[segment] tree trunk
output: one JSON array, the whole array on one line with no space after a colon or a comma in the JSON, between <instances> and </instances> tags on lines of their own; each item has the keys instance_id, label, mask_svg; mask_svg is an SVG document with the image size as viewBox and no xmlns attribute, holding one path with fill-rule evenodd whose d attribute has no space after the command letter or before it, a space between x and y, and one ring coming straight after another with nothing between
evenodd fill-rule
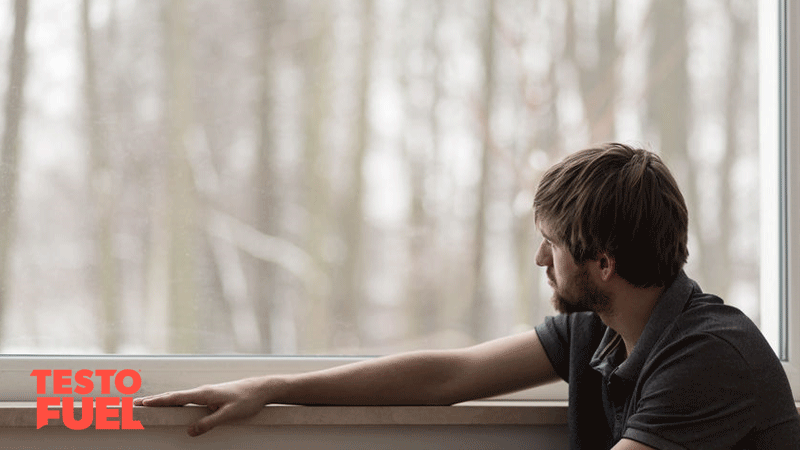
<instances>
[{"instance_id":1,"label":"tree trunk","mask_svg":"<svg viewBox=\"0 0 800 450\"><path fill-rule=\"evenodd\" d=\"M272 123L273 71L274 57L272 49L272 41L275 31L273 23L281 17L282 4L278 2L267 2L256 0L255 5L260 14L259 28L259 89L257 109L257 132L259 137L253 183L253 213L257 229L267 235L276 236L280 233L279 218L282 199L280 195L279 172L276 166ZM268 353L273 352L272 332L274 317L274 304L279 280L281 276L275 265L265 261L253 260L255 275L252 293L257 310L257 317L261 332L261 347L263 352Z\"/></svg>"},{"instance_id":2,"label":"tree trunk","mask_svg":"<svg viewBox=\"0 0 800 450\"><path fill-rule=\"evenodd\" d=\"M9 66L9 80L5 108L5 125L0 152L0 324L9 298L10 286L10 264L15 232L18 183L19 131L23 116L23 108L27 58L26 49L26 33L28 18L28 0L16 0L14 6L14 28L11 46L11 54Z\"/></svg>"},{"instance_id":3,"label":"tree trunk","mask_svg":"<svg viewBox=\"0 0 800 450\"><path fill-rule=\"evenodd\" d=\"M430 138L430 148L409 148L406 139L404 145L410 163L411 208L410 222L411 236L409 240L410 268L406 285L408 328L408 336L412 338L427 338L442 330L442 312L448 309L447 302L462 300L456 296L445 295L445 287L448 283L440 270L438 249L440 244L438 237L436 213L426 209L425 204L428 197L435 197L426 186L426 180L435 175L439 165L440 149L440 130L439 119L436 113L442 96L442 61L444 57L437 39L443 11L442 0L432 0L428 4L432 10L429 28L426 33L424 45L427 57L433 62L426 80L412 80L405 74L403 81L408 98L412 98L411 84L429 82L432 95L428 104L411 104L407 115L414 121L419 111L423 111L428 115L419 118L420 122L426 120ZM407 5L405 11L406 16L404 21L410 22L409 13L414 6Z\"/></svg>"},{"instance_id":4,"label":"tree trunk","mask_svg":"<svg viewBox=\"0 0 800 450\"><path fill-rule=\"evenodd\" d=\"M732 27L730 47L730 60L726 74L725 107L721 109L725 117L725 152L718 172L720 179L718 234L713 242L714 248L711 252L714 256L714 263L709 266L709 280L703 285L706 290L729 299L730 287L734 285L731 278L746 280L751 277L753 273L757 274L758 270L746 271L739 273L734 269L742 264L735 262L731 253L731 243L735 237L733 231L738 227L734 212L736 208L733 192L737 189L733 172L735 163L743 156L738 135L742 117L742 81L745 71L743 67L744 53L748 50L746 24L729 10L729 18ZM757 276L753 281L757 286L758 282ZM757 321L758 317L750 317ZM756 227L753 233L758 232Z\"/></svg>"},{"instance_id":5,"label":"tree trunk","mask_svg":"<svg viewBox=\"0 0 800 450\"><path fill-rule=\"evenodd\" d=\"M323 142L323 133L326 120L329 101L329 46L332 35L330 5L326 2L313 10L310 26L315 27L306 43L304 102L305 109L303 141L304 157L304 203L306 208L307 220L305 240L307 251L311 256L314 266L322 269L325 274L329 274L329 265L326 255L326 246L330 245L331 232L330 181L327 175L328 161L327 145ZM306 350L313 352L323 352L329 347L331 324L330 286L312 281L306 284L309 288L307 295L308 320L305 324ZM317 280L315 273L308 273L308 279Z\"/></svg>"},{"instance_id":6,"label":"tree trunk","mask_svg":"<svg viewBox=\"0 0 800 450\"><path fill-rule=\"evenodd\" d=\"M480 119L483 127L482 157L480 170L481 176L478 192L479 199L475 218L474 252L474 287L470 312L470 320L471 334L477 341L483 341L488 338L489 300L489 293L484 269L485 257L487 209L492 194L492 182L491 116L494 93L493 85L494 81L494 23L495 17L494 0L489 0L483 45L484 85L482 110Z\"/></svg>"},{"instance_id":7,"label":"tree trunk","mask_svg":"<svg viewBox=\"0 0 800 450\"><path fill-rule=\"evenodd\" d=\"M94 51L93 33L90 22L91 0L83 0L81 11L81 24L83 33L84 67L84 92L87 115L86 127L89 138L89 186L91 203L91 215L93 222L95 239L92 272L92 285L96 292L99 310L98 325L100 340L104 353L115 354L119 345L119 288L118 263L114 254L113 235L115 227L114 222L115 214L114 209L116 188L106 142L106 132L102 115Z\"/></svg>"},{"instance_id":8,"label":"tree trunk","mask_svg":"<svg viewBox=\"0 0 800 450\"><path fill-rule=\"evenodd\" d=\"M335 322L345 325L335 331L341 335L336 337L336 341L349 347L358 345L362 339L360 318L363 305L363 295L359 278L362 265L362 242L364 213L363 208L363 195L365 184L363 173L364 162L369 143L370 133L368 104L371 75L372 51L374 39L374 0L361 0L361 36L359 66L358 104L357 108L354 133L356 138L348 186L344 191L346 200L340 209L339 221L342 235L347 251L340 267L334 294L334 312Z\"/></svg>"},{"instance_id":9,"label":"tree trunk","mask_svg":"<svg viewBox=\"0 0 800 450\"><path fill-rule=\"evenodd\" d=\"M657 131L658 147L681 187L689 210L690 229L696 227L700 222L699 194L697 190L697 178L695 166L691 160L690 152L697 149L689 149L689 125L691 118L691 110L689 100L689 82L687 65L688 53L686 13L685 0L677 1L657 1L652 4L649 16L652 20L653 42L650 51L648 93L648 117ZM705 278L705 260L707 252L703 245L703 239L696 239L697 243L700 247L700 252L691 256L699 273L698 278Z\"/></svg>"},{"instance_id":10,"label":"tree trunk","mask_svg":"<svg viewBox=\"0 0 800 450\"><path fill-rule=\"evenodd\" d=\"M168 181L168 240L169 244L168 259L168 292L170 327L169 350L176 353L194 353L198 348L198 312L195 304L196 290L195 278L197 230L196 198L188 156L187 142L192 123L191 64L187 19L188 13L185 0L172 0L167 3L166 33L167 81L166 93L167 97Z\"/></svg>"}]
</instances>

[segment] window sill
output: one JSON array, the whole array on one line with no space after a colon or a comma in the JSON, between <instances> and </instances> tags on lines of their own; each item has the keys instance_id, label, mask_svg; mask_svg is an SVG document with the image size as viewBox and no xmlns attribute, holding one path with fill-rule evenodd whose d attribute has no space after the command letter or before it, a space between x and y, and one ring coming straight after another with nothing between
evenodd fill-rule
<instances>
[{"instance_id":1,"label":"window sill","mask_svg":"<svg viewBox=\"0 0 800 450\"><path fill-rule=\"evenodd\" d=\"M291 450L302 448L308 450L371 450L377 448L435 448L443 450L459 450L465 448L558 450L568 447L567 402L499 400L469 402L450 407L337 407L269 406L256 416L245 421L220 427L198 438L191 438L186 433L186 426L208 413L207 409L199 406L176 408L133 408L133 418L141 422L145 430L70 430L57 420L40 429L36 428L36 402L0 402L0 426L4 441L13 442L16 447L37 450L68 447L89 450L109 448L163 450L182 448L205 450L224 448L262 448L267 441L272 450Z\"/></svg>"},{"instance_id":2,"label":"window sill","mask_svg":"<svg viewBox=\"0 0 800 450\"><path fill-rule=\"evenodd\" d=\"M371 406L296 406L270 405L256 416L236 425L253 426L386 426L457 425L565 425L567 420L567 402L550 401L472 401L453 406ZM186 426L208 413L206 407L196 406L178 408L158 408L134 407L133 419L141 422L144 428ZM36 402L0 402L0 427L36 428ZM65 427L60 420L51 419L47 427Z\"/></svg>"},{"instance_id":3,"label":"window sill","mask_svg":"<svg viewBox=\"0 0 800 450\"><path fill-rule=\"evenodd\" d=\"M528 401L486 400L461 403L454 406L304 406L270 405L255 417L232 425L261 427L280 426L462 426L497 426L534 426L567 425L567 401ZM200 406L170 408L134 407L133 419L141 422L144 427L178 427L187 426L208 413L207 408ZM0 428L36 428L36 402L0 402ZM65 427L60 419L52 419L47 427ZM800 413L800 401L797 406Z\"/></svg>"}]
</instances>

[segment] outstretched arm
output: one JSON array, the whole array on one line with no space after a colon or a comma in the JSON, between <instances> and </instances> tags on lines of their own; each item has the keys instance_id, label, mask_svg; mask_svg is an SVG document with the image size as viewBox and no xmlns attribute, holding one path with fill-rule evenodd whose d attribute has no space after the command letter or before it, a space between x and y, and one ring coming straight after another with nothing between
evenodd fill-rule
<instances>
[{"instance_id":1,"label":"outstretched arm","mask_svg":"<svg viewBox=\"0 0 800 450\"><path fill-rule=\"evenodd\" d=\"M172 406L192 403L208 406L212 413L190 426L188 433L194 436L204 433L218 425L257 414L268 403L313 405L447 405L463 401L492 396L554 381L556 376L535 331L499 339L463 349L412 352L372 359L320 371L299 374L257 377L136 399L135 404L146 406Z\"/></svg>"}]
</instances>

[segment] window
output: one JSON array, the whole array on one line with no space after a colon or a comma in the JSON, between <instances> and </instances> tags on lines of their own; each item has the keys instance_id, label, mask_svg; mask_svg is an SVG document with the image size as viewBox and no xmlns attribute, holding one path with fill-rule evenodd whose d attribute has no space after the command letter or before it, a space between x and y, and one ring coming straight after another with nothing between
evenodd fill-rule
<instances>
[{"instance_id":1,"label":"window","mask_svg":"<svg viewBox=\"0 0 800 450\"><path fill-rule=\"evenodd\" d=\"M800 38L800 7L792 2L785 1L766 14L772 14L777 10L777 21L780 25L779 42L777 50L778 64L778 99L772 98L778 114L778 129L776 135L770 136L780 150L777 167L780 172L776 178L779 182L778 191L781 200L778 206L779 229L777 242L780 265L777 269L779 276L779 320L781 331L779 335L779 351L797 399L800 388L800 349L797 344L800 340L800 308L796 307L798 295L798 276L800 272L800 249L796 238L798 234L797 225L800 218L800 199L797 195L800 176L800 135L796 130L796 125L800 119L800 58L796 57ZM768 127L773 133L776 127Z\"/></svg>"},{"instance_id":2,"label":"window","mask_svg":"<svg viewBox=\"0 0 800 450\"><path fill-rule=\"evenodd\" d=\"M25 16L12 7L0 13L9 45L0 49L4 103L4 140L18 125L19 135L2 148L0 225L0 352L29 376L31 363L52 367L53 360L18 355L96 355L66 358L65 363L117 364L103 355L134 355L124 363L156 371L191 363L194 375L223 379L263 371L265 362L245 355L282 355L266 364L281 371L365 355L412 349L461 346L531 328L551 313L549 287L532 260L539 240L531 221L531 200L542 171L569 152L603 140L633 141L660 152L676 175L690 208L690 276L752 317L791 365L793 346L790 273L799 269L797 243L782 244L800 210L786 185L798 171L798 145L786 121L797 117L797 83L777 92L768 81L797 68L775 38L797 23L797 12L770 2L638 0L444 1L140 2L86 0L80 4L31 3ZM27 70L15 72L21 61L15 27L26 23ZM192 355L226 355L226 370Z\"/></svg>"}]
</instances>

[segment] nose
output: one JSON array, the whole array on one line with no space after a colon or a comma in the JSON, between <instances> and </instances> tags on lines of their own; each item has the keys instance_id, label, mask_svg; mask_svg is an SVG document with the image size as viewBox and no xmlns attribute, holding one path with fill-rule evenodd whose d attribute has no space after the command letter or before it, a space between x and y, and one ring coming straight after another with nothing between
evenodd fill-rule
<instances>
[{"instance_id":1,"label":"nose","mask_svg":"<svg viewBox=\"0 0 800 450\"><path fill-rule=\"evenodd\" d=\"M543 239L539 247L535 256L535 261L537 265L543 267L552 265L552 255L550 245L548 241Z\"/></svg>"}]
</instances>

